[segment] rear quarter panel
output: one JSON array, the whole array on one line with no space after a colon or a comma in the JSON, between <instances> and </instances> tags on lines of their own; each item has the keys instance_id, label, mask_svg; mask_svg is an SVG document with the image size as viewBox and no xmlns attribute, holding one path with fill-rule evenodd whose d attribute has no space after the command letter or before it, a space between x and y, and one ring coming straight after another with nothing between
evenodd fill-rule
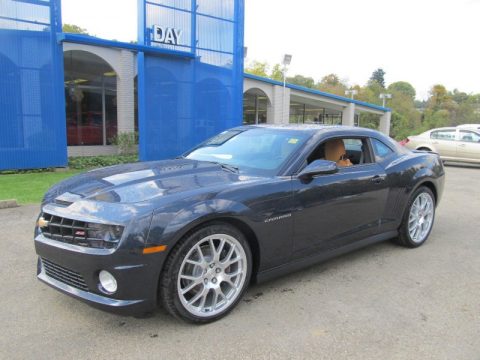
<instances>
[{"instance_id":1,"label":"rear quarter panel","mask_svg":"<svg viewBox=\"0 0 480 360\"><path fill-rule=\"evenodd\" d=\"M385 169L387 176L388 185L390 189L384 215L381 221L382 231L387 231L396 230L400 226L405 209L412 194L419 186L425 185L432 186L437 199L437 205L440 200L443 191L444 181L444 171L442 162L437 154L423 151L414 152L412 151L401 155L387 164L385 164Z\"/></svg>"}]
</instances>

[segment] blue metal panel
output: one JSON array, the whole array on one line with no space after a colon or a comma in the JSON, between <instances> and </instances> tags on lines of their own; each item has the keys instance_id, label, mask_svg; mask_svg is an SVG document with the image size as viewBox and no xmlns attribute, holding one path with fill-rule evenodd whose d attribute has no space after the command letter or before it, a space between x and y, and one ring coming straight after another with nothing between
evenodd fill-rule
<instances>
[{"instance_id":1,"label":"blue metal panel","mask_svg":"<svg viewBox=\"0 0 480 360\"><path fill-rule=\"evenodd\" d=\"M243 29L244 9L243 0L165 0L149 1L139 0L139 44L174 51L191 52L195 59L169 57L150 53L138 53L138 100L140 143L140 159L147 160L174 157L220 131L241 124L242 119L243 79ZM152 32L155 26L176 29L182 31L181 42L177 44L154 41Z\"/></svg>"},{"instance_id":2,"label":"blue metal panel","mask_svg":"<svg viewBox=\"0 0 480 360\"><path fill-rule=\"evenodd\" d=\"M57 31L61 31L60 4L59 0L26 1L2 0L0 12L0 93L0 170L66 166L67 160L65 110L63 88L63 56L61 46L57 44L55 35Z\"/></svg>"}]
</instances>

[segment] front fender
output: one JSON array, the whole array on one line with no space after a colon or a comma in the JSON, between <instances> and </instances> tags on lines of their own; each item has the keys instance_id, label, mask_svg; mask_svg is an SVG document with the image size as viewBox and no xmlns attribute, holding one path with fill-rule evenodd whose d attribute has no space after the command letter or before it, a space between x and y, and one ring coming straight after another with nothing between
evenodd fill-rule
<instances>
[{"instance_id":1,"label":"front fender","mask_svg":"<svg viewBox=\"0 0 480 360\"><path fill-rule=\"evenodd\" d=\"M167 245L167 249L171 249L186 233L200 224L221 217L227 217L236 218L244 222L249 221L246 219L251 210L243 204L229 200L217 199L212 199L194 203L175 212L172 208L170 211L162 210L154 213L147 242L149 246L162 245Z\"/></svg>"}]
</instances>

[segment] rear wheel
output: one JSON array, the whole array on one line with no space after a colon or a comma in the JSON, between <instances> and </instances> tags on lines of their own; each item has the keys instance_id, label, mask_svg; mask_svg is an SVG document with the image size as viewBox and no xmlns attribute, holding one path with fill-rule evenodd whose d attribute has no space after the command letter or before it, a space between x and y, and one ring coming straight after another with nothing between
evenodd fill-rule
<instances>
[{"instance_id":1,"label":"rear wheel","mask_svg":"<svg viewBox=\"0 0 480 360\"><path fill-rule=\"evenodd\" d=\"M435 197L431 190L427 187L421 185L413 194L409 202L403 217L402 223L399 229L399 235L397 241L400 244L407 247L414 248L423 244L427 239L432 229L435 215Z\"/></svg>"},{"instance_id":2,"label":"rear wheel","mask_svg":"<svg viewBox=\"0 0 480 360\"><path fill-rule=\"evenodd\" d=\"M227 224L213 224L201 228L191 234L186 236L172 252L168 259L161 277L161 299L164 307L173 315L184 320L197 323L207 323L223 317L237 305L246 290L251 276L252 258L249 246L243 234L237 229Z\"/></svg>"}]
</instances>

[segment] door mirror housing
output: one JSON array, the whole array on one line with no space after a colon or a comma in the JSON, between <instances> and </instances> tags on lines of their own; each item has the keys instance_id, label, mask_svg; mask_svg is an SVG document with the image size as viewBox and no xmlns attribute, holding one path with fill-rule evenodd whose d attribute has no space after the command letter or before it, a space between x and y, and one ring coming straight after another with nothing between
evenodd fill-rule
<instances>
[{"instance_id":1,"label":"door mirror housing","mask_svg":"<svg viewBox=\"0 0 480 360\"><path fill-rule=\"evenodd\" d=\"M316 160L306 166L297 176L302 180L309 180L315 176L319 175L332 174L337 172L338 170L337 164L335 162L326 160Z\"/></svg>"}]
</instances>

